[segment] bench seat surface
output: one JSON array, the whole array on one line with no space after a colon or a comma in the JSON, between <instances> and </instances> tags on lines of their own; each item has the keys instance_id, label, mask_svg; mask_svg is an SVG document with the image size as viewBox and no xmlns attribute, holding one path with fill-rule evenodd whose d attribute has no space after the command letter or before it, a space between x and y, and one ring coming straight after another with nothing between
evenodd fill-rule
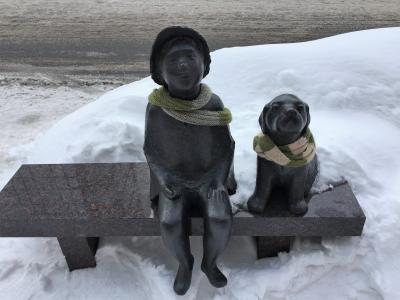
<instances>
[{"instance_id":1,"label":"bench seat surface","mask_svg":"<svg viewBox=\"0 0 400 300\"><path fill-rule=\"evenodd\" d=\"M48 237L149 236L160 235L159 223L151 208L150 193L150 175L147 163L92 163L88 164L42 164L21 166L16 173L0 193L0 236ZM309 211L303 216L294 216L287 211L285 198L275 193L264 214L254 215L244 211L235 214L232 227L232 235L267 236L353 236L360 235L365 221L365 216L349 186L346 182L330 191L313 195L309 201ZM203 235L203 223L201 218L195 217L191 219L191 235Z\"/></svg>"}]
</instances>

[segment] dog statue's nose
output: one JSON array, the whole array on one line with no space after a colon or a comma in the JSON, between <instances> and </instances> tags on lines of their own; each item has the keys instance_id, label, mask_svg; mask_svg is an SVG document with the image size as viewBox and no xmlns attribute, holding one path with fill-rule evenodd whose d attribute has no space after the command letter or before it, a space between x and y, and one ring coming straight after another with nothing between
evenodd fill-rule
<instances>
[{"instance_id":1,"label":"dog statue's nose","mask_svg":"<svg viewBox=\"0 0 400 300\"><path fill-rule=\"evenodd\" d=\"M294 116L298 113L297 112L295 109L291 108L290 108L286 111L286 115L290 117Z\"/></svg>"}]
</instances>

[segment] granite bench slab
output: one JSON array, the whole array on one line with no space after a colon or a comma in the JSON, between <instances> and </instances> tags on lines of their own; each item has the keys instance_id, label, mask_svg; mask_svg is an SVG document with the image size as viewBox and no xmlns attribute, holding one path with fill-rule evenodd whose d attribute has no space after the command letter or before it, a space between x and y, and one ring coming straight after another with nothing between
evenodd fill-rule
<instances>
[{"instance_id":1,"label":"granite bench slab","mask_svg":"<svg viewBox=\"0 0 400 300\"><path fill-rule=\"evenodd\" d=\"M146 163L88 163L86 164L48 164L22 165L0 193L0 237L57 237L70 270L95 266L95 255L99 237L110 236L160 236L159 222L152 211L150 197L150 172ZM233 216L232 235L256 237L258 257L274 256L278 251L289 251L291 238L297 236L357 236L361 235L365 220L365 216L348 183L343 183L332 190L312 196L309 201L309 210L303 217L294 216L287 211L285 202L279 194L274 195L264 214L255 215L242 211ZM192 235L203 235L203 218L192 217L190 231Z\"/></svg>"}]
</instances>

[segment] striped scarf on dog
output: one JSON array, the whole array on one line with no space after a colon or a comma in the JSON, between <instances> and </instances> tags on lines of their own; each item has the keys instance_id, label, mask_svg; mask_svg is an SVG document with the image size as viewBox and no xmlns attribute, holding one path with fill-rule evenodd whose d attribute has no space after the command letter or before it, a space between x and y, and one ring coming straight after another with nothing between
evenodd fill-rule
<instances>
[{"instance_id":1,"label":"striped scarf on dog","mask_svg":"<svg viewBox=\"0 0 400 300\"><path fill-rule=\"evenodd\" d=\"M314 158L315 154L315 142L310 130L307 127L306 133L293 143L287 145L281 146L275 145L273 141L268 136L261 133L254 137L253 142L253 148L256 153L261 157L282 166L294 167L298 167L303 166L307 164Z\"/></svg>"},{"instance_id":2,"label":"striped scarf on dog","mask_svg":"<svg viewBox=\"0 0 400 300\"><path fill-rule=\"evenodd\" d=\"M201 109L203 107L209 102L213 94L210 88L206 84L201 84L201 90L198 97L190 101L172 97L169 95L168 90L163 87L156 89L149 95L148 99L151 104L161 107L165 113L179 121L188 123L193 125L210 126L219 126L228 125L232 119L231 113L228 108L225 108L221 111L212 111Z\"/></svg>"}]
</instances>

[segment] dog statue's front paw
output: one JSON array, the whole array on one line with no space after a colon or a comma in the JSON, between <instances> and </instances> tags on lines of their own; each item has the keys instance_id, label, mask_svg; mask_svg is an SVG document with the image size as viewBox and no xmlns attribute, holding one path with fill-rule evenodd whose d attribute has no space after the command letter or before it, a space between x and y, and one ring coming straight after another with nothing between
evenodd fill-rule
<instances>
[{"instance_id":1,"label":"dog statue's front paw","mask_svg":"<svg viewBox=\"0 0 400 300\"><path fill-rule=\"evenodd\" d=\"M227 186L227 190L229 195L234 195L236 193L237 187L237 183L235 178L233 174L228 177L228 178L226 186Z\"/></svg>"},{"instance_id":2,"label":"dog statue's front paw","mask_svg":"<svg viewBox=\"0 0 400 300\"><path fill-rule=\"evenodd\" d=\"M301 215L306 213L308 209L308 205L304 199L303 200L297 201L290 204L289 207L290 212L297 215Z\"/></svg>"},{"instance_id":3,"label":"dog statue's front paw","mask_svg":"<svg viewBox=\"0 0 400 300\"><path fill-rule=\"evenodd\" d=\"M265 207L265 201L254 195L252 195L249 199L247 203L248 210L253 213L261 213L264 211Z\"/></svg>"}]
</instances>

